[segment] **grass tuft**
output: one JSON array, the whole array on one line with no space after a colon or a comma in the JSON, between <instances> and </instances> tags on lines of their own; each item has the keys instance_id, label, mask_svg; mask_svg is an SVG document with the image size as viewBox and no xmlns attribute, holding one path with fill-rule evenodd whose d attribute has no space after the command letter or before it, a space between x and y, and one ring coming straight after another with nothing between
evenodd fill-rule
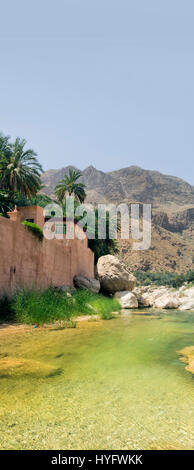
<instances>
[{"instance_id":1,"label":"grass tuft","mask_svg":"<svg viewBox=\"0 0 194 470\"><path fill-rule=\"evenodd\" d=\"M4 297L0 298L0 321L14 321L27 324L43 325L45 323L50 323L59 322L61 327L74 328L76 327L75 317L81 315L91 315L98 314L103 319L108 319L112 318L112 312L121 310L120 304L117 299L111 297L107 297L101 294L94 294L86 290L78 289L69 296L66 292L52 288L48 288L50 289L37 291L31 290L19 290L12 298Z\"/></svg>"}]
</instances>

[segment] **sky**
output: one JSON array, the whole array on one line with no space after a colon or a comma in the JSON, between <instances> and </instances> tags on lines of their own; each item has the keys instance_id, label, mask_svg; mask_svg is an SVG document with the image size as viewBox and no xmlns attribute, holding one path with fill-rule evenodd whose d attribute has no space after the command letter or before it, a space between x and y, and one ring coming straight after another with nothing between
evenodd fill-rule
<instances>
[{"instance_id":1,"label":"sky","mask_svg":"<svg viewBox=\"0 0 194 470\"><path fill-rule=\"evenodd\" d=\"M0 55L0 130L13 139L17 136L25 138L29 147L35 150L44 169L59 168L73 164L82 170L91 164L102 171L110 171L133 165L181 177L194 186L194 0L51 0L5 0L1 2Z\"/></svg>"}]
</instances>

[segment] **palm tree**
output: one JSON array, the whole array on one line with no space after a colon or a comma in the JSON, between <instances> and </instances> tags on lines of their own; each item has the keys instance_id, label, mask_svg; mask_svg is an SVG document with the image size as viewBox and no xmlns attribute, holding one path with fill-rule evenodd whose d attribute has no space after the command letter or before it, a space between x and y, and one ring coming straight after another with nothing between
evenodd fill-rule
<instances>
[{"instance_id":1,"label":"palm tree","mask_svg":"<svg viewBox=\"0 0 194 470\"><path fill-rule=\"evenodd\" d=\"M7 140L6 145L1 144L1 139L0 142L0 189L3 189L13 194L21 194L22 196L26 196L30 199L40 190L41 186L41 182L40 175L42 171L42 168L36 157L36 153L31 149L24 150L26 143L24 139L17 138L13 144L9 144Z\"/></svg>"},{"instance_id":2,"label":"palm tree","mask_svg":"<svg viewBox=\"0 0 194 470\"><path fill-rule=\"evenodd\" d=\"M10 155L11 151L11 146L10 141L9 143L10 137L8 136L4 136L1 132L0 135L0 160L7 155L7 156Z\"/></svg>"},{"instance_id":3,"label":"palm tree","mask_svg":"<svg viewBox=\"0 0 194 470\"><path fill-rule=\"evenodd\" d=\"M64 178L56 185L55 189L55 193L58 199L61 203L63 202L66 195L68 194L69 196L74 195L76 199L80 202L84 202L86 195L85 188L86 188L85 184L78 182L76 182L82 175L80 171L75 171L71 169L69 171L69 175L64 175Z\"/></svg>"}]
</instances>

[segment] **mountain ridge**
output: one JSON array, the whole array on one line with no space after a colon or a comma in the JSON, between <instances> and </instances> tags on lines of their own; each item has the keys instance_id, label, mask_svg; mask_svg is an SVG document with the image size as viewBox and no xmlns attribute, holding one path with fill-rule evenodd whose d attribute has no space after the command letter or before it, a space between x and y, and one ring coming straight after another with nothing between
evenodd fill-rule
<instances>
[{"instance_id":1,"label":"mountain ridge","mask_svg":"<svg viewBox=\"0 0 194 470\"><path fill-rule=\"evenodd\" d=\"M109 172L102 172L91 165L81 172L83 177L79 180L86 184L87 192L87 201L92 203L105 202L105 201L115 203L134 201L144 203L151 203L153 207L158 208L162 206L169 206L169 211L174 203L177 210L181 206L194 206L194 187L179 177L168 175L152 170L145 170L140 167L133 165L132 166ZM64 175L69 173L69 169L79 170L77 167L70 165L56 170L52 169L45 172L42 177L42 181L45 186L43 192L49 195L54 195L54 187ZM94 200L94 195L90 191L95 191L96 200Z\"/></svg>"}]
</instances>

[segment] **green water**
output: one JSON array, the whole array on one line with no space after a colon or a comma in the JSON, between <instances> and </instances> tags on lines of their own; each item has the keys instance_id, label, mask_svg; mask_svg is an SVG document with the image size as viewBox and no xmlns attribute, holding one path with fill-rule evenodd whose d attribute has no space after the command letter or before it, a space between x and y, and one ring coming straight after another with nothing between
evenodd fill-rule
<instances>
[{"instance_id":1,"label":"green water","mask_svg":"<svg viewBox=\"0 0 194 470\"><path fill-rule=\"evenodd\" d=\"M1 329L0 342L0 357L25 359L39 361L42 366L39 374L24 371L15 375L14 366L9 376L4 373L0 380L0 449L189 449L193 448L194 398L194 383L192 374L185 370L185 364L180 361L176 351L194 344L194 315L190 313L171 312L160 316L132 315L107 321L91 322L80 322L76 329L57 330L51 329L32 329L6 334ZM57 374L45 378L44 365L53 367Z\"/></svg>"}]
</instances>

